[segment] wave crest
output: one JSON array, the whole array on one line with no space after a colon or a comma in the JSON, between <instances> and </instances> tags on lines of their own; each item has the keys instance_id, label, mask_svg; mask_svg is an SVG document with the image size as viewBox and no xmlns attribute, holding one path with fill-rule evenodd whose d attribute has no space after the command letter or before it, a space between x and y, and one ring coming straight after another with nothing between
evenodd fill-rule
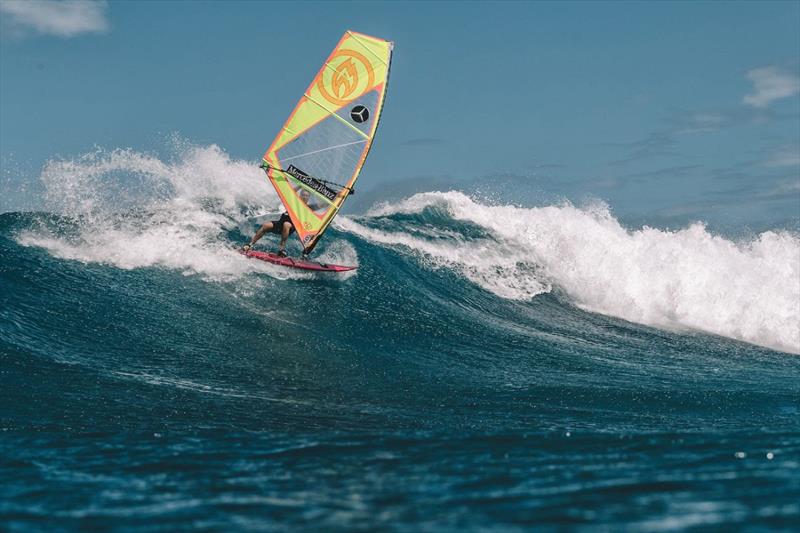
<instances>
[{"instance_id":1,"label":"wave crest","mask_svg":"<svg viewBox=\"0 0 800 533\"><path fill-rule=\"evenodd\" d=\"M262 171L251 162L234 160L216 145L200 147L177 141L173 161L163 161L156 156L127 149L105 150L99 149L74 159L51 160L44 166L40 179L45 189L45 199L48 210L75 222L79 230L68 238L61 232L46 228L24 231L18 236L21 244L42 247L61 258L110 264L125 269L155 266L195 273L214 279L235 277L254 270L274 272L278 270L252 261L243 261L220 236L235 230L252 231L252 227L243 225L242 219L251 214L280 211L280 202L270 187L266 186Z\"/></svg>"},{"instance_id":2,"label":"wave crest","mask_svg":"<svg viewBox=\"0 0 800 533\"><path fill-rule=\"evenodd\" d=\"M433 266L450 266L465 274L467 278L503 298L528 299L552 285L583 309L661 328L700 330L784 351L800 353L800 237L788 231L767 231L751 239L737 241L711 234L701 222L673 232L647 227L636 230L625 229L605 205L600 203L581 208L568 204L535 208L484 205L460 192L421 192L393 206L383 204L373 209L361 223L345 223L343 227L372 242L402 246L426 257ZM370 227L382 218L421 213L428 208L444 212L456 220L486 229L489 237L476 241L457 239L443 244L413 235L403 229L392 231Z\"/></svg>"}]
</instances>

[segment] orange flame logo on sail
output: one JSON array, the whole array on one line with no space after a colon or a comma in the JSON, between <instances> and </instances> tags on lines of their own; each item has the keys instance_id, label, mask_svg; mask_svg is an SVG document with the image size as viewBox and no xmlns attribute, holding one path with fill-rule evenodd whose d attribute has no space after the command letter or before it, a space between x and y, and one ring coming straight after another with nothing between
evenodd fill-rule
<instances>
[{"instance_id":1,"label":"orange flame logo on sail","mask_svg":"<svg viewBox=\"0 0 800 533\"><path fill-rule=\"evenodd\" d=\"M348 58L337 67L334 73L331 81L333 90L336 96L341 99L345 99L357 88L358 82L358 71L352 59Z\"/></svg>"},{"instance_id":2,"label":"orange flame logo on sail","mask_svg":"<svg viewBox=\"0 0 800 533\"><path fill-rule=\"evenodd\" d=\"M369 60L362 54L354 50L347 49L338 51L329 61L317 77L316 86L323 97L331 103L337 106L344 106L374 86L375 76L373 67Z\"/></svg>"}]
</instances>

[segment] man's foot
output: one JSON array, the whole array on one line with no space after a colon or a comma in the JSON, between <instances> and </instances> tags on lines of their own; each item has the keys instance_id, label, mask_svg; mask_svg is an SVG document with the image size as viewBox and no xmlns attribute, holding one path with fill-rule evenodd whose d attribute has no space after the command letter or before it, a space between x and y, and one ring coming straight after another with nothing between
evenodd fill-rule
<instances>
[{"instance_id":1,"label":"man's foot","mask_svg":"<svg viewBox=\"0 0 800 533\"><path fill-rule=\"evenodd\" d=\"M251 250L252 246L252 245L248 243L242 246L242 251L246 252Z\"/></svg>"},{"instance_id":2,"label":"man's foot","mask_svg":"<svg viewBox=\"0 0 800 533\"><path fill-rule=\"evenodd\" d=\"M277 254L278 257L287 257L287 254L285 250L282 249L278 251Z\"/></svg>"}]
</instances>

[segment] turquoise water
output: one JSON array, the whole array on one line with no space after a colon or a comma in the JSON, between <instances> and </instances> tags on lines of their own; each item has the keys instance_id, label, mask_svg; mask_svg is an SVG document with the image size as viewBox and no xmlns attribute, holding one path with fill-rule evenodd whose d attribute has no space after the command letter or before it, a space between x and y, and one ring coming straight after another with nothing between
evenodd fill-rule
<instances>
[{"instance_id":1,"label":"turquoise water","mask_svg":"<svg viewBox=\"0 0 800 533\"><path fill-rule=\"evenodd\" d=\"M158 197L112 207L96 194L90 207L80 208L62 190L60 210L0 214L0 523L8 531L98 529L149 530L369 530L430 531L562 529L667 530L688 528L786 530L800 528L800 364L794 296L797 236L779 230L737 239L713 235L700 225L673 231L623 227L604 208L562 205L528 208L484 203L457 192L424 194L356 216L342 216L319 249L320 259L359 266L354 275L302 274L243 258L229 248L247 239L273 206L269 197L253 207L206 190L202 199L185 195L174 178Z\"/></svg>"}]
</instances>

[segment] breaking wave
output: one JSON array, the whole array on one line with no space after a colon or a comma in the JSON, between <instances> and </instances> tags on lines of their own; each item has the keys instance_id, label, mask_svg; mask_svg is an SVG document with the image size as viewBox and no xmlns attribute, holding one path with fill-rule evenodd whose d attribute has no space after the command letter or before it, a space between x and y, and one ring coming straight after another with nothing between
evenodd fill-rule
<instances>
[{"instance_id":1,"label":"breaking wave","mask_svg":"<svg viewBox=\"0 0 800 533\"><path fill-rule=\"evenodd\" d=\"M421 258L421 264L455 269L480 286L503 298L528 299L554 288L580 308L660 328L703 331L785 351L800 353L800 237L788 231L768 231L740 242L710 233L701 222L673 231L645 227L633 230L624 227L603 203L580 208L569 204L535 208L485 205L461 192L423 192L395 205L380 205L362 222L343 220L340 224L349 231L381 246L400 246ZM482 230L479 234L445 232L434 224L402 223L410 215L457 221ZM424 229L438 233L434 237L424 234Z\"/></svg>"},{"instance_id":2,"label":"breaking wave","mask_svg":"<svg viewBox=\"0 0 800 533\"><path fill-rule=\"evenodd\" d=\"M420 193L395 204L375 205L365 216L339 216L319 255L323 260L357 264L362 246L388 248L423 270L448 270L502 299L525 301L552 292L581 309L663 329L701 331L793 353L800 353L800 237L790 231L770 231L739 240L712 234L701 222L676 230L624 227L602 202L580 207L567 203L542 207L495 205L457 191ZM98 150L73 160L50 160L41 173L47 211L61 216L58 223L29 226L15 236L20 245L41 247L59 258L112 265L124 269L155 267L176 270L213 281L237 279L257 273L283 279L307 276L255 261L245 261L231 248L254 233L261 218L281 211L280 203L253 162L234 160L216 145L201 147L185 144L171 162L131 150Z\"/></svg>"}]
</instances>

